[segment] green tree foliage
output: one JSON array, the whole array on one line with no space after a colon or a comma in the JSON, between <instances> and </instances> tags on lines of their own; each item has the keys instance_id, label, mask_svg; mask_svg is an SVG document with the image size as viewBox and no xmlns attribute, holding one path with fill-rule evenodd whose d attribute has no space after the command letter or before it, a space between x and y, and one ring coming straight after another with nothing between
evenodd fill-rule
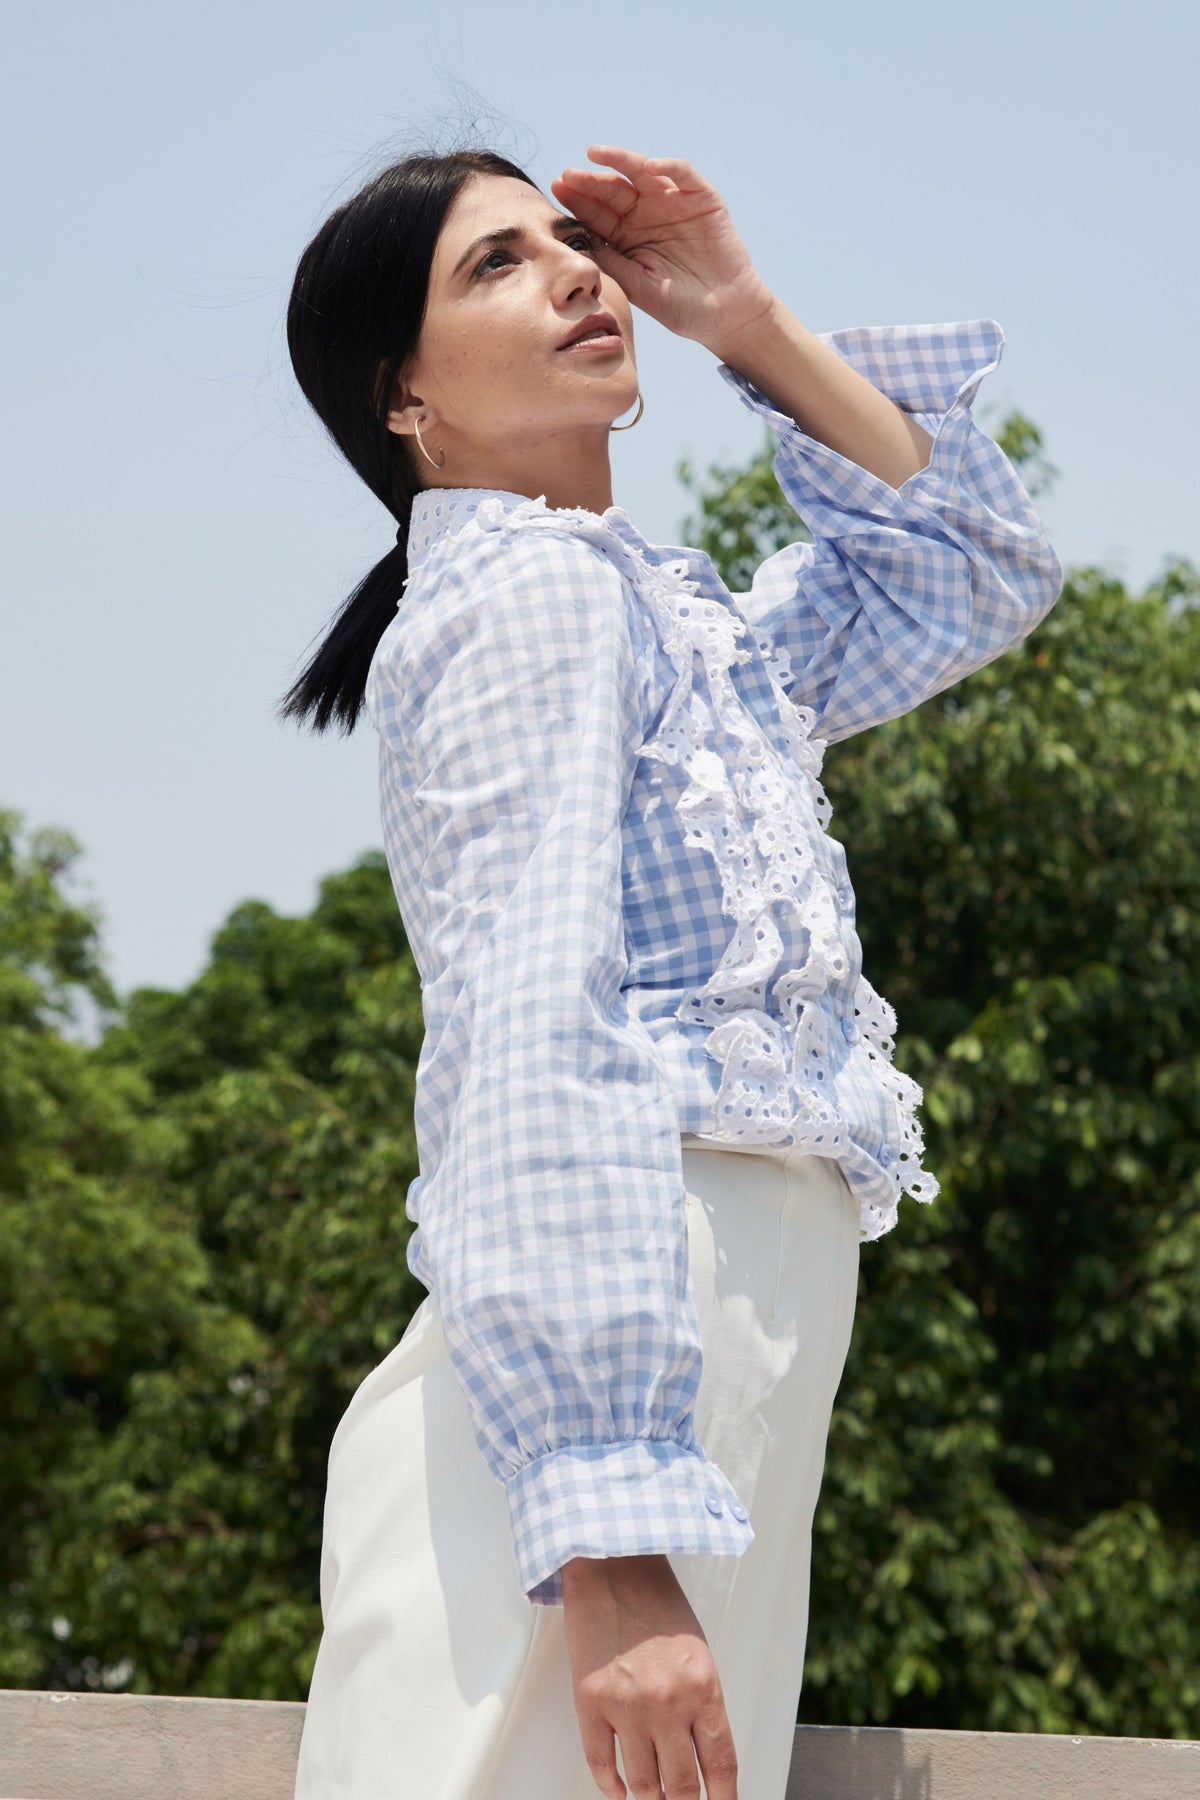
<instances>
[{"instance_id":1,"label":"green tree foliage","mask_svg":"<svg viewBox=\"0 0 1200 1800\"><path fill-rule=\"evenodd\" d=\"M825 776L855 881L867 970L901 1017L896 1059L924 1084L928 1158L944 1189L933 1207L905 1204L897 1231L865 1249L854 1343L836 1408L816 1529L809 1657L800 1717L806 1720L1188 1736L1200 1734L1200 1365L1197 1342L1200 1277L1200 864L1194 743L1200 720L1200 574L1179 560L1136 597L1098 568L1074 569L1051 617L1024 645L904 718L830 749ZM423 1293L406 1268L404 1196L416 1169L411 1097L422 1032L419 985L381 855L325 880L310 916L285 919L256 901L238 907L214 936L207 968L182 994L140 989L118 1008L100 968L95 921L63 895L75 844L0 814L0 1272L7 1329L0 1350L0 1682L302 1698L319 1632L317 1576L325 1460L336 1422L359 1379L395 1342ZM688 531L743 591L761 559L798 532L773 476L770 445L744 469L709 469ZM997 436L1035 488L1051 474L1035 426L1013 413ZM100 1007L108 1028L90 1050L65 1033L74 993Z\"/></svg>"},{"instance_id":2,"label":"green tree foliage","mask_svg":"<svg viewBox=\"0 0 1200 1800\"><path fill-rule=\"evenodd\" d=\"M7 1329L0 1445L6 1601L0 1614L0 1682L290 1698L304 1695L320 1628L316 1588L325 1461L332 1433L354 1387L397 1340L423 1291L406 1270L404 1196L416 1168L412 1123L413 1072L422 1034L419 987L381 855L324 882L311 917L283 919L258 902L239 906L213 939L208 967L184 994L139 989L93 1051L63 1041L39 1016L67 982L83 981L111 1000L94 967L94 929L60 898L39 844L22 851L11 814L1 851L5 993L14 992L29 1023L5 1037L0 1229Z\"/></svg>"}]
</instances>

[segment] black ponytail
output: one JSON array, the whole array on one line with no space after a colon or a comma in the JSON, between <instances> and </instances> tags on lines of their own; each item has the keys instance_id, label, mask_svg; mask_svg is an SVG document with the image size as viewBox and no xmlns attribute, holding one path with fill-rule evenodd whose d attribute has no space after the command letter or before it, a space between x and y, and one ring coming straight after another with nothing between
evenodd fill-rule
<instances>
[{"instance_id":1,"label":"black ponytail","mask_svg":"<svg viewBox=\"0 0 1200 1800\"><path fill-rule=\"evenodd\" d=\"M344 600L320 646L279 703L279 715L324 732L335 719L346 736L354 730L363 709L366 678L374 652L403 595L408 574L407 535L415 495L423 488L409 438L388 430L387 412L398 376L417 348L426 304L430 271L440 230L450 206L471 174L508 175L537 186L524 171L502 155L486 150L462 150L443 155L415 154L383 170L327 218L300 257L287 311L287 346L299 385L339 450L396 521L396 543Z\"/></svg>"}]
</instances>

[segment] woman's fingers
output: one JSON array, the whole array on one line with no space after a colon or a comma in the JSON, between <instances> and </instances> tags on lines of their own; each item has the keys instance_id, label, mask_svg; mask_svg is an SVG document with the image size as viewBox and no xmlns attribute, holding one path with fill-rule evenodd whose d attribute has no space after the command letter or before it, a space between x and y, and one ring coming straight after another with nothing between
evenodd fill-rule
<instances>
[{"instance_id":1,"label":"woman's fingers","mask_svg":"<svg viewBox=\"0 0 1200 1800\"><path fill-rule=\"evenodd\" d=\"M619 190L594 185L589 172L568 170L560 177L550 181L552 191L561 204L568 206L581 221L596 230L605 239L612 237L619 229L630 206L636 202L636 194L623 183L631 197L629 203L623 206ZM575 180L581 174L584 180Z\"/></svg>"},{"instance_id":2,"label":"woman's fingers","mask_svg":"<svg viewBox=\"0 0 1200 1800\"><path fill-rule=\"evenodd\" d=\"M697 1771L697 1759L691 1734L686 1728L656 1741L657 1768L666 1800L691 1800L698 1794L699 1778Z\"/></svg>"},{"instance_id":3,"label":"woman's fingers","mask_svg":"<svg viewBox=\"0 0 1200 1800\"><path fill-rule=\"evenodd\" d=\"M708 1800L738 1800L738 1769L736 1751L723 1700L722 1697L697 1713L692 1723L691 1733Z\"/></svg>"},{"instance_id":4,"label":"woman's fingers","mask_svg":"<svg viewBox=\"0 0 1200 1800\"><path fill-rule=\"evenodd\" d=\"M621 1757L625 1778L623 1783L616 1762L616 1735L610 1724L596 1713L581 1719L581 1735L585 1758L597 1789L608 1800L641 1800L661 1794L667 1800L681 1800L697 1793L697 1763L708 1800L738 1800L736 1753L722 1706L719 1710L722 1723L712 1722L706 1729L697 1719L690 1730L676 1732L656 1743L648 1734L627 1729L620 1732Z\"/></svg>"},{"instance_id":5,"label":"woman's fingers","mask_svg":"<svg viewBox=\"0 0 1200 1800\"><path fill-rule=\"evenodd\" d=\"M638 190L620 175L568 168L557 179L557 185L567 186L574 193L585 194L608 205L622 217L638 203Z\"/></svg>"},{"instance_id":6,"label":"woman's fingers","mask_svg":"<svg viewBox=\"0 0 1200 1800\"><path fill-rule=\"evenodd\" d=\"M605 1719L596 1711L577 1707L583 1751L590 1772L599 1792L608 1800L626 1800L626 1789L617 1767L615 1734Z\"/></svg>"},{"instance_id":7,"label":"woman's fingers","mask_svg":"<svg viewBox=\"0 0 1200 1800\"><path fill-rule=\"evenodd\" d=\"M685 191L702 191L710 186L687 160L675 157L651 157L616 146L593 144L588 147L587 154L590 160L606 163L620 170L630 179L644 180L676 187Z\"/></svg>"},{"instance_id":8,"label":"woman's fingers","mask_svg":"<svg viewBox=\"0 0 1200 1800\"><path fill-rule=\"evenodd\" d=\"M586 152L592 161L610 163L612 168L591 170L569 167L549 185L561 204L572 205L577 214L618 248L657 244L664 234L673 238L693 232L699 222L706 221L709 227L725 213L722 198L684 158L652 158L620 147L592 144Z\"/></svg>"},{"instance_id":9,"label":"woman's fingers","mask_svg":"<svg viewBox=\"0 0 1200 1800\"><path fill-rule=\"evenodd\" d=\"M622 1731L620 1735L621 1752L626 1784L631 1800L658 1800L664 1793L659 1761L654 1740L643 1732ZM687 1793L688 1789L666 1787L665 1792L669 1799L673 1792L680 1795Z\"/></svg>"},{"instance_id":10,"label":"woman's fingers","mask_svg":"<svg viewBox=\"0 0 1200 1800\"><path fill-rule=\"evenodd\" d=\"M655 174L669 178L682 191L700 191L710 186L686 159L670 157L652 158L649 165Z\"/></svg>"},{"instance_id":11,"label":"woman's fingers","mask_svg":"<svg viewBox=\"0 0 1200 1800\"><path fill-rule=\"evenodd\" d=\"M611 163L613 168L601 170L570 168L563 171L562 179L581 192L604 197L623 218L641 203L668 199L682 190L666 168L660 168L655 160L635 153L591 145L588 151L590 160Z\"/></svg>"}]
</instances>

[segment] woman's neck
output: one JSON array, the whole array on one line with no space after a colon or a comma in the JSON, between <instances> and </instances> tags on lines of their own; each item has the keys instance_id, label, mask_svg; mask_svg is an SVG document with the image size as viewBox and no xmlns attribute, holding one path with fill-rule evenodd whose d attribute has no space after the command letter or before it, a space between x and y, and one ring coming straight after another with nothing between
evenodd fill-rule
<instances>
[{"instance_id":1,"label":"woman's neck","mask_svg":"<svg viewBox=\"0 0 1200 1800\"><path fill-rule=\"evenodd\" d=\"M430 486L496 489L544 499L551 508L581 508L601 515L613 502L607 425L582 435L578 430L497 448L467 448L456 454L448 445L443 476L431 479Z\"/></svg>"}]
</instances>

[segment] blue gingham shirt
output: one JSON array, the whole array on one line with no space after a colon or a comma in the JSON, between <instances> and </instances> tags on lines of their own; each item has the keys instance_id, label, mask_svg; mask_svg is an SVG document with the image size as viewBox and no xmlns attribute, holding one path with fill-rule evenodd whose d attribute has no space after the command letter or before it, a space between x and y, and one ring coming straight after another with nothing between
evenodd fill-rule
<instances>
[{"instance_id":1,"label":"blue gingham shirt","mask_svg":"<svg viewBox=\"0 0 1200 1800\"><path fill-rule=\"evenodd\" d=\"M676 1552L742 1553L754 1535L745 1507L693 1432L702 1351L689 1274L680 1135L791 1146L837 1159L858 1202L864 1239L890 1228L902 1193L929 1201L938 1185L920 1166L919 1088L891 1062L894 1015L863 974L844 850L830 835L819 771L825 745L905 712L1022 640L1059 596L1063 571L1013 466L970 413L980 379L997 366L1005 338L988 319L949 324L851 328L821 338L934 435L930 463L896 489L803 432L732 368L718 372L777 435L776 476L813 535L765 559L746 594L731 596L706 554L647 542L620 506L597 514L493 489L426 489L411 514L408 589L370 667L366 704L380 739L382 825L395 891L421 980L425 1030L414 1103L420 1172L408 1189L409 1266L433 1296L482 1455L507 1496L518 1575L531 1603L561 1604L560 1568L569 1558Z\"/></svg>"}]
</instances>

